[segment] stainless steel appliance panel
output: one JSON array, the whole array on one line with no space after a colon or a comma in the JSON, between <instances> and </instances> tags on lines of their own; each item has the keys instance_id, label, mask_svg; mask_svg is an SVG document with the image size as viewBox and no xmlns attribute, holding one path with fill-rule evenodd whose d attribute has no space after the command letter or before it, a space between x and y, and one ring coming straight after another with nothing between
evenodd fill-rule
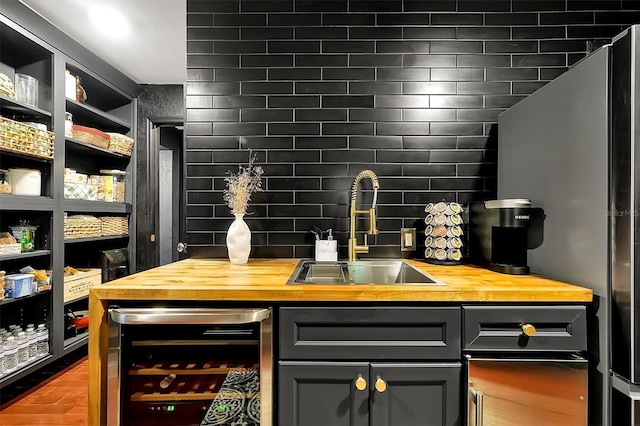
<instances>
[{"instance_id":1,"label":"stainless steel appliance panel","mask_svg":"<svg viewBox=\"0 0 640 426\"><path fill-rule=\"evenodd\" d=\"M468 426L538 426L543 425L588 426L588 383L587 362L583 359L529 359L475 358L467 356L468 380Z\"/></svg>"}]
</instances>

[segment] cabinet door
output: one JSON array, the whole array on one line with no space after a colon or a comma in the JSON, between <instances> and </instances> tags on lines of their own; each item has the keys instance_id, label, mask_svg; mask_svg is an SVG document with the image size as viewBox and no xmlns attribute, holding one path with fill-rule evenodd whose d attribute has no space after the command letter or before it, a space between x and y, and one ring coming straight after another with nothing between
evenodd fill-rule
<instances>
[{"instance_id":1,"label":"cabinet door","mask_svg":"<svg viewBox=\"0 0 640 426\"><path fill-rule=\"evenodd\" d=\"M371 407L371 426L452 426L461 424L460 394L461 386L461 363L425 363L381 364L373 363L371 367L369 378L372 398Z\"/></svg>"},{"instance_id":2,"label":"cabinet door","mask_svg":"<svg viewBox=\"0 0 640 426\"><path fill-rule=\"evenodd\" d=\"M278 377L278 406L275 410L278 414L278 425L283 426L369 426L369 363L295 362L280 362ZM359 386L361 390L356 387L356 381Z\"/></svg>"}]
</instances>

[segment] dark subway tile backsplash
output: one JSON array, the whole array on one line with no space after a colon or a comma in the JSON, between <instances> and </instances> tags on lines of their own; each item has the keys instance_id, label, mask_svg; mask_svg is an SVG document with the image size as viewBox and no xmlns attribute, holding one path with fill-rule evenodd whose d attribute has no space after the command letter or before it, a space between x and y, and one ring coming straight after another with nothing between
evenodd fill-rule
<instances>
[{"instance_id":1,"label":"dark subway tile backsplash","mask_svg":"<svg viewBox=\"0 0 640 426\"><path fill-rule=\"evenodd\" d=\"M639 2L604 0L187 0L187 76L185 99L187 238L192 256L226 257L225 236L233 217L223 198L226 174L249 162L249 149L256 153L256 163L263 167L262 191L253 194L246 220L252 230L252 257L313 257L312 226L334 229L343 256L349 229L348 213L352 180L362 169L371 169L379 176L378 213L379 236L372 239L378 253L399 253L399 228L422 222L425 203L447 200L465 203L496 197L498 115L583 58L592 46L600 46L640 18ZM372 200L371 183L364 178L358 200L363 207ZM358 230L366 227L366 219L358 219Z\"/></svg>"}]
</instances>

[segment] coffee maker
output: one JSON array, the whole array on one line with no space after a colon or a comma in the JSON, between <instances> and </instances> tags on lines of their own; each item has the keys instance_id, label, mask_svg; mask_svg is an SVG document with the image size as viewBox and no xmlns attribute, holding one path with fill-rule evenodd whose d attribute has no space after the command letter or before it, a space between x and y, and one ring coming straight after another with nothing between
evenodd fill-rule
<instances>
[{"instance_id":1,"label":"coffee maker","mask_svg":"<svg viewBox=\"0 0 640 426\"><path fill-rule=\"evenodd\" d=\"M468 256L471 262L484 266L491 270L507 274L518 275L525 275L530 273L527 264L527 238L530 222L531 201L527 199L501 199L481 202L469 203L469 245L469 251Z\"/></svg>"}]
</instances>

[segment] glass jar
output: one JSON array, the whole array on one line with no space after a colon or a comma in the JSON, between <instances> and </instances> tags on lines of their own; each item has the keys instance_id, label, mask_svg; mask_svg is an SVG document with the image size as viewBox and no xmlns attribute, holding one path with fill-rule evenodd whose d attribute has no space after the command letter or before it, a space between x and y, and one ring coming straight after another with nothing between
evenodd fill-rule
<instances>
[{"instance_id":1,"label":"glass jar","mask_svg":"<svg viewBox=\"0 0 640 426\"><path fill-rule=\"evenodd\" d=\"M65 114L65 137L73 137L73 116L71 113L67 112Z\"/></svg>"},{"instance_id":2,"label":"glass jar","mask_svg":"<svg viewBox=\"0 0 640 426\"><path fill-rule=\"evenodd\" d=\"M0 169L0 194L10 194L11 192L11 187L10 182L9 171L5 169Z\"/></svg>"}]
</instances>

